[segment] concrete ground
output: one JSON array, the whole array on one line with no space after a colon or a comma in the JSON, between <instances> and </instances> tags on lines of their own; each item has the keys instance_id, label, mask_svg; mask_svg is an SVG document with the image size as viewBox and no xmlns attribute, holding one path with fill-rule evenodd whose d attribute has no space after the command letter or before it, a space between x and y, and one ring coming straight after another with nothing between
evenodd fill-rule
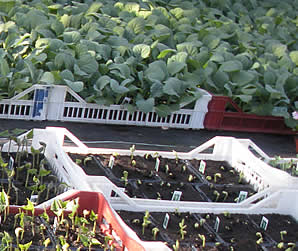
<instances>
[{"instance_id":1,"label":"concrete ground","mask_svg":"<svg viewBox=\"0 0 298 251\"><path fill-rule=\"evenodd\" d=\"M81 140L91 147L100 147L127 148L135 143L137 149L168 150L185 151L189 151L212 138L215 136L229 136L239 138L249 138L265 152L270 156L292 157L296 157L295 148L294 136L290 135L279 135L256 133L235 132L221 131L195 130L172 129L166 130L159 128L155 128L131 126L105 125L98 124L76 123L65 122L35 121L7 120L0 119L0 132L7 130L12 130L15 128L23 129L44 128L48 126L65 127Z\"/></svg>"}]
</instances>

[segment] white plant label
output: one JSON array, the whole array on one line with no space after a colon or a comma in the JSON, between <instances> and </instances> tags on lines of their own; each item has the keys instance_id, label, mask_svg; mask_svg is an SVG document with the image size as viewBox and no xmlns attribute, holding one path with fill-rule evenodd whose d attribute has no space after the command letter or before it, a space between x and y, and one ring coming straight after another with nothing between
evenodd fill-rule
<instances>
[{"instance_id":1,"label":"white plant label","mask_svg":"<svg viewBox=\"0 0 298 251\"><path fill-rule=\"evenodd\" d=\"M260 224L260 228L264 230L265 231L266 231L268 226L269 220L264 216L263 216Z\"/></svg>"},{"instance_id":2,"label":"white plant label","mask_svg":"<svg viewBox=\"0 0 298 251\"><path fill-rule=\"evenodd\" d=\"M109 161L108 167L112 169L114 164L115 159L113 155L111 155Z\"/></svg>"},{"instance_id":3,"label":"white plant label","mask_svg":"<svg viewBox=\"0 0 298 251\"><path fill-rule=\"evenodd\" d=\"M203 175L205 173L206 163L205 161L201 160L200 162L199 169L199 173L200 171Z\"/></svg>"},{"instance_id":4,"label":"white plant label","mask_svg":"<svg viewBox=\"0 0 298 251\"><path fill-rule=\"evenodd\" d=\"M157 173L159 170L160 163L160 159L158 158L156 158L155 169Z\"/></svg>"},{"instance_id":5,"label":"white plant label","mask_svg":"<svg viewBox=\"0 0 298 251\"><path fill-rule=\"evenodd\" d=\"M174 191L173 196L172 194L172 199L170 200L175 201L180 201L182 195L182 191Z\"/></svg>"},{"instance_id":6,"label":"white plant label","mask_svg":"<svg viewBox=\"0 0 298 251\"><path fill-rule=\"evenodd\" d=\"M12 170L14 165L14 161L13 157L10 156L8 167L9 170Z\"/></svg>"},{"instance_id":7,"label":"white plant label","mask_svg":"<svg viewBox=\"0 0 298 251\"><path fill-rule=\"evenodd\" d=\"M32 203L36 203L38 198L38 195L31 195L30 200Z\"/></svg>"},{"instance_id":8,"label":"white plant label","mask_svg":"<svg viewBox=\"0 0 298 251\"><path fill-rule=\"evenodd\" d=\"M53 230L54 233L55 235L56 231L58 224L58 220L56 216L54 219Z\"/></svg>"},{"instance_id":9,"label":"white plant label","mask_svg":"<svg viewBox=\"0 0 298 251\"><path fill-rule=\"evenodd\" d=\"M248 192L246 191L240 191L239 194L237 201L237 203L239 203L243 201L247 198L248 194Z\"/></svg>"},{"instance_id":10,"label":"white plant label","mask_svg":"<svg viewBox=\"0 0 298 251\"><path fill-rule=\"evenodd\" d=\"M218 232L220 223L220 218L218 217L216 217L216 219L214 227L215 232Z\"/></svg>"},{"instance_id":11,"label":"white plant label","mask_svg":"<svg viewBox=\"0 0 298 251\"><path fill-rule=\"evenodd\" d=\"M166 229L167 229L170 217L168 213L167 212L164 218L163 224L163 228Z\"/></svg>"}]
</instances>

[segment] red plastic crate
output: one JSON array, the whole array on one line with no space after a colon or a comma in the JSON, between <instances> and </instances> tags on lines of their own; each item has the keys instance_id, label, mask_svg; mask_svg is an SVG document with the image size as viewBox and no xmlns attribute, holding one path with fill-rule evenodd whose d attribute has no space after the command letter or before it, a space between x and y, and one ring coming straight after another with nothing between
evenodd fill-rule
<instances>
[{"instance_id":1,"label":"red plastic crate","mask_svg":"<svg viewBox=\"0 0 298 251\"><path fill-rule=\"evenodd\" d=\"M98 216L97 222L99 226L105 235L109 235L112 239L109 244L113 243L116 251L125 250L141 250L139 251L145 250L143 246L138 242L130 237L128 235L125 230L120 224L108 203L102 193L95 192L79 191L75 190L70 193L68 192L64 194L66 195L59 198L65 201L69 200L73 200L79 197L79 203L78 214L83 216L83 210L92 210L99 215ZM38 216L38 215L42 214L45 209L49 216L55 216L51 210L50 205L45 208L35 208L34 215ZM16 214L23 207L19 206L9 206L9 214ZM112 234L113 230L115 232L122 242L121 247ZM65 216L72 212L64 210Z\"/></svg>"},{"instance_id":2,"label":"red plastic crate","mask_svg":"<svg viewBox=\"0 0 298 251\"><path fill-rule=\"evenodd\" d=\"M269 116L260 116L243 112L239 107L230 97L222 96L212 96L212 98L208 105L208 111L205 117L204 124L204 128L211 130L222 130L233 131L254 132L263 133L284 134L297 134L285 125L283 117Z\"/></svg>"}]
</instances>

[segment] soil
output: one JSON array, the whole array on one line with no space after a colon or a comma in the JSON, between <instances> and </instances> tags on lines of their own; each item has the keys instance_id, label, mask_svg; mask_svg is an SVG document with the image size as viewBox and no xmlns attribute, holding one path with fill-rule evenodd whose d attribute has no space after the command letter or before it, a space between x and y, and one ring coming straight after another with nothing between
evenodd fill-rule
<instances>
[{"instance_id":1,"label":"soil","mask_svg":"<svg viewBox=\"0 0 298 251\"><path fill-rule=\"evenodd\" d=\"M156 158L150 155L140 156L114 156L115 160L112 169L108 167L111 155L82 155L68 153L73 161L78 163L87 175L102 175L107 177L118 186L125 187L125 191L130 197L156 199L171 200L173 195L174 191L181 191L182 195L180 200L184 201L227 202L233 202L237 201L240 191L247 191L249 197L255 193L252 186L246 183L239 175L227 162L206 160L206 166L204 174L199 171L200 160L189 160L170 159L158 157L160 162L158 170L156 172ZM128 173L126 183L124 177L124 172Z\"/></svg>"},{"instance_id":2,"label":"soil","mask_svg":"<svg viewBox=\"0 0 298 251\"><path fill-rule=\"evenodd\" d=\"M30 154L26 155L22 155L18 161L15 153L1 153L3 163L8 163L11 157L15 160L13 165L13 169L9 169L9 164L4 168L2 167L0 171L0 186L7 194L9 191L9 199L10 205L27 205L27 199L30 199L36 204L39 204L56 196L61 193L66 189L66 185L60 182L57 177L51 171L51 169L46 161L42 155L39 156L39 160L35 160L36 162L34 169L33 162L33 156ZM48 171L47 175L42 177L38 175L42 167L44 171ZM26 185L27 174L29 169L31 169L31 173L29 173L28 178L27 184ZM9 180L9 172L12 176ZM32 194L38 196L33 196L31 199ZM28 168L25 164L29 164ZM39 177L37 181L36 177ZM15 172L13 174L12 170ZM40 190L35 190L38 188Z\"/></svg>"},{"instance_id":3,"label":"soil","mask_svg":"<svg viewBox=\"0 0 298 251\"><path fill-rule=\"evenodd\" d=\"M142 224L145 213L136 212L118 211L119 214L128 226L132 228L142 240L150 241L154 240L152 229L157 227L159 231L155 239L166 243L171 249L178 239L180 246L180 250L239 250L243 251L264 250L284 250L288 247L288 243L295 243L298 247L298 238L297 234L298 228L298 224L292 217L288 216L274 214L264 215L253 215L229 214L229 213L217 215L211 214L197 214L181 213L177 212L173 213L169 213L170 219L166 229L164 229L163 224L166 213L161 213L151 212L149 217L150 223L145 229L144 234L142 232ZM278 249L277 244L281 242L280 235L280 231L288 231L284 238L284 249ZM269 220L268 226L266 231L260 228L260 223L263 216ZM180 224L183 218L186 232L183 240L179 231L179 222ZM261 233L263 241L257 245L257 242L260 237L256 235L257 231ZM220 220L217 232L215 227L216 217ZM201 239L198 235L205 235L205 248Z\"/></svg>"}]
</instances>

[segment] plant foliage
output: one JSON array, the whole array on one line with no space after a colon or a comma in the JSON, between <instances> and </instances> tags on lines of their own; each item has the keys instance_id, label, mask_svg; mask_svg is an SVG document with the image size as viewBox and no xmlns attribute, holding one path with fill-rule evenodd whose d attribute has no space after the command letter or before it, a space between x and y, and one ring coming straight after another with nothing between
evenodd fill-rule
<instances>
[{"instance_id":1,"label":"plant foliage","mask_svg":"<svg viewBox=\"0 0 298 251\"><path fill-rule=\"evenodd\" d=\"M131 103L125 105L131 110L137 108L148 113L154 109L163 117L185 104L190 103L200 96L196 88L199 86L216 94L228 95L236 101L244 111L264 115L276 115L285 117L290 125L294 121L290 119L290 113L298 108L297 98L298 66L298 20L297 16L298 0L287 0L283 1L231 0L220 1L216 0L189 1L175 0L149 0L143 1L88 0L84 1L56 0L29 1L13 0L0 0L0 98L9 98L36 83L48 84L67 85L88 101L106 105L121 104L125 97L131 98Z\"/></svg>"}]
</instances>

